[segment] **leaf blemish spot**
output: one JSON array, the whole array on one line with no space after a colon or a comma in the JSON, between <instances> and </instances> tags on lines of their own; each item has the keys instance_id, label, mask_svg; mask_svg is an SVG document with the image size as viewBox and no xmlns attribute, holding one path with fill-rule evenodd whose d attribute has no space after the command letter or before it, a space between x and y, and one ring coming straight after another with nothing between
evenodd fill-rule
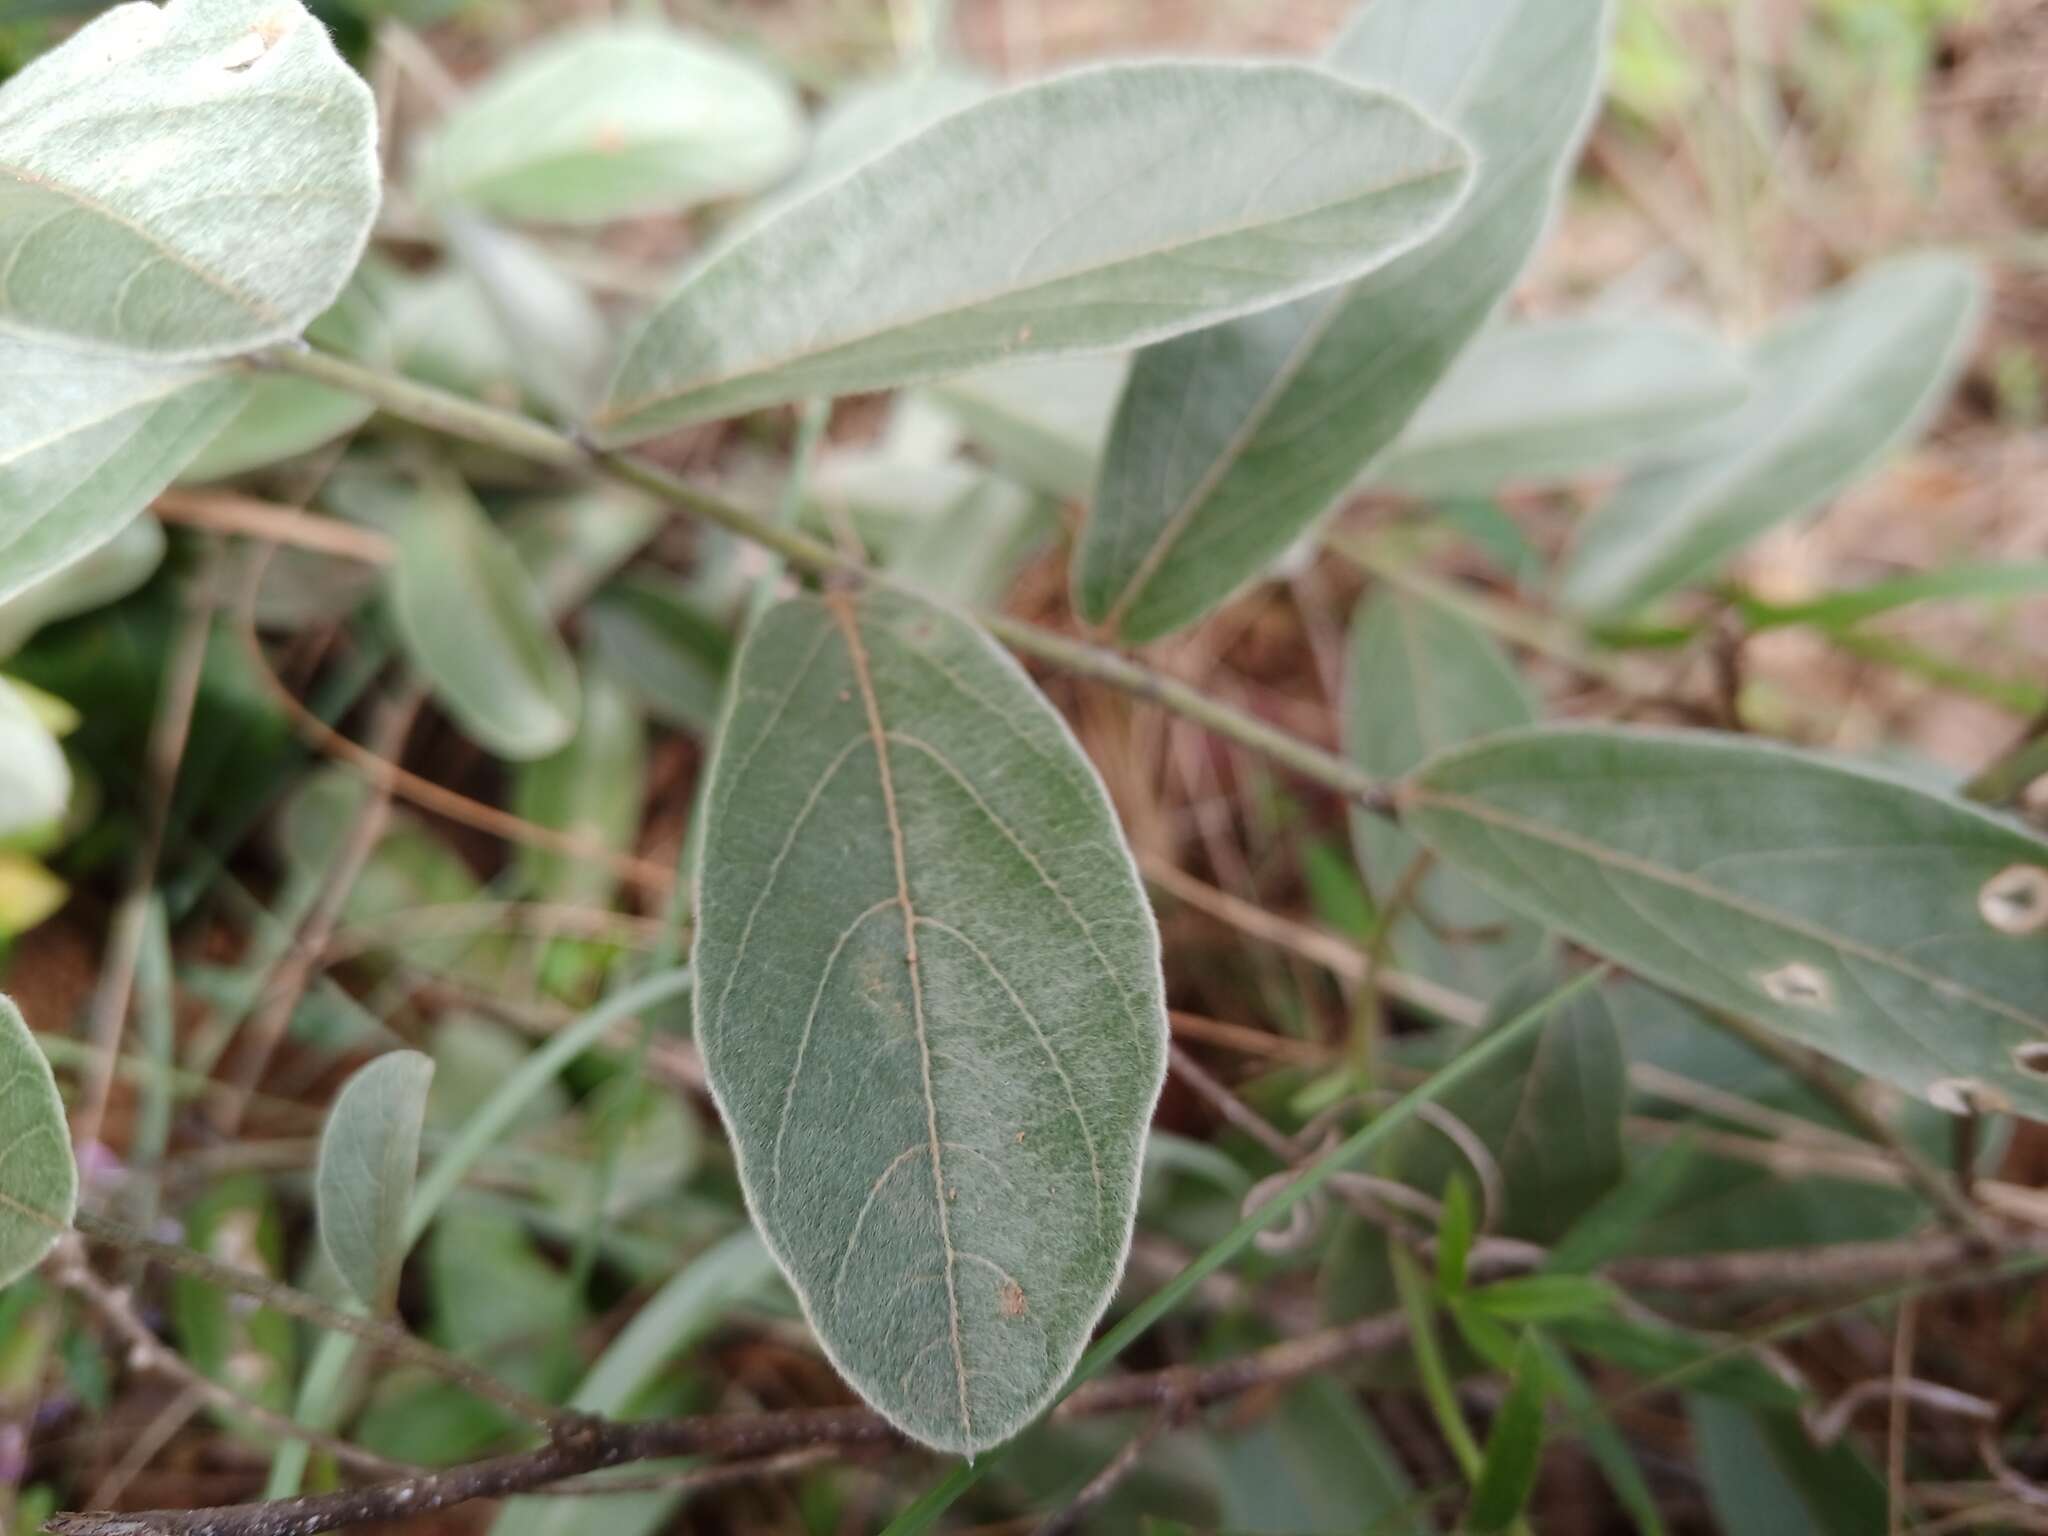
<instances>
[{"instance_id":1,"label":"leaf blemish spot","mask_svg":"<svg viewBox=\"0 0 2048 1536\"><path fill-rule=\"evenodd\" d=\"M2013 1050L2012 1055L2015 1064L2023 1071L2036 1076L2048 1076L2048 1041L2024 1043Z\"/></svg>"},{"instance_id":2,"label":"leaf blemish spot","mask_svg":"<svg viewBox=\"0 0 2048 1536\"><path fill-rule=\"evenodd\" d=\"M1773 1000L1783 1005L1805 1008L1831 1009L1833 1005L1833 991L1828 978L1815 968L1802 962L1793 962L1758 977L1759 984Z\"/></svg>"},{"instance_id":3,"label":"leaf blemish spot","mask_svg":"<svg viewBox=\"0 0 2048 1536\"><path fill-rule=\"evenodd\" d=\"M2010 1107L2010 1102L2005 1095L1979 1080L1968 1078L1947 1078L1930 1083L1926 1091L1927 1101L1936 1108L1955 1115L1964 1115L2002 1112Z\"/></svg>"},{"instance_id":4,"label":"leaf blemish spot","mask_svg":"<svg viewBox=\"0 0 2048 1536\"><path fill-rule=\"evenodd\" d=\"M1023 1290L1014 1280L1005 1280L1000 1287L1000 1307L1004 1317L1014 1319L1022 1318L1028 1311L1027 1299Z\"/></svg>"},{"instance_id":5,"label":"leaf blemish spot","mask_svg":"<svg viewBox=\"0 0 2048 1536\"><path fill-rule=\"evenodd\" d=\"M1993 876L1980 890L1977 907L1985 921L1996 930L2011 935L2031 934L2048 928L2048 868L2032 865L2013 865Z\"/></svg>"}]
</instances>

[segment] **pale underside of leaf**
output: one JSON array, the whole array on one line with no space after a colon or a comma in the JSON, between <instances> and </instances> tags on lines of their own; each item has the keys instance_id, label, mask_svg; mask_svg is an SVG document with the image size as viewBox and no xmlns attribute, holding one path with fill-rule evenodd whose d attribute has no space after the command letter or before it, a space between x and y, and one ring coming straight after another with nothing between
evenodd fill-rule
<instances>
[{"instance_id":1,"label":"pale underside of leaf","mask_svg":"<svg viewBox=\"0 0 2048 1536\"><path fill-rule=\"evenodd\" d=\"M969 1452L1007 1438L1040 1411L1067 1375L1115 1286L1131 1231L1140 1148L1164 1069L1164 1013L1155 928L1099 782L1060 721L1008 659L962 621L908 598L879 594L786 601L764 619L742 653L714 771L700 879L698 1031L712 1085L734 1140L750 1207L836 1365L892 1421L928 1444Z\"/></svg>"},{"instance_id":2,"label":"pale underside of leaf","mask_svg":"<svg viewBox=\"0 0 2048 1536\"><path fill-rule=\"evenodd\" d=\"M798 398L919 382L1008 360L1125 347L1270 305L1365 272L1434 232L1463 196L1471 172L1462 143L1402 101L1295 65L1159 64L1095 68L1005 93L952 114L751 228L682 279L632 342L595 428L608 444L631 442L676 425Z\"/></svg>"},{"instance_id":3,"label":"pale underside of leaf","mask_svg":"<svg viewBox=\"0 0 2048 1536\"><path fill-rule=\"evenodd\" d=\"M666 26L632 23L575 31L549 39L512 62L444 122L423 157L428 194L512 218L583 223L672 210L763 186L790 167L802 150L803 124L794 94L783 82L740 55Z\"/></svg>"},{"instance_id":4,"label":"pale underside of leaf","mask_svg":"<svg viewBox=\"0 0 2048 1536\"><path fill-rule=\"evenodd\" d=\"M391 1306L406 1251L407 1216L416 1178L420 1142L435 1063L418 1051L397 1051L376 1059L352 1076L333 1107L322 1135L315 1184L319 1233L326 1252L358 1300L374 1313Z\"/></svg>"},{"instance_id":5,"label":"pale underside of leaf","mask_svg":"<svg viewBox=\"0 0 2048 1536\"><path fill-rule=\"evenodd\" d=\"M1472 191L1445 226L1424 244L1347 287L1317 293L1290 306L1162 343L1139 354L1116 419L1075 570L1075 600L1083 616L1134 642L1152 639L1192 622L1254 578L1341 495L1365 465L1398 434L1519 273L1546 225L1560 177L1589 120L1605 23L1605 0L1377 0L1328 57L1342 74L1411 96L1465 137L1480 157Z\"/></svg>"},{"instance_id":6,"label":"pale underside of leaf","mask_svg":"<svg viewBox=\"0 0 2048 1536\"><path fill-rule=\"evenodd\" d=\"M43 1259L68 1227L76 1209L77 1181L63 1105L49 1066L14 1002L0 995L0 1288L5 1288Z\"/></svg>"},{"instance_id":7,"label":"pale underside of leaf","mask_svg":"<svg viewBox=\"0 0 2048 1536\"><path fill-rule=\"evenodd\" d=\"M1952 386L1983 305L1983 279L1969 262L1931 253L1885 262L1781 324L1753 349L1750 371L1756 385L1747 406L1699 436L1682 458L1644 470L1623 483L1583 526L1559 581L1562 601L1589 614L1622 615L1713 571L1773 525L1806 512L1837 493L1920 427Z\"/></svg>"},{"instance_id":8,"label":"pale underside of leaf","mask_svg":"<svg viewBox=\"0 0 2048 1536\"><path fill-rule=\"evenodd\" d=\"M86 556L120 532L214 436L246 397L248 383L231 373L201 365L160 365L132 361L0 336L0 378L6 379L6 409L0 413L0 602Z\"/></svg>"},{"instance_id":9,"label":"pale underside of leaf","mask_svg":"<svg viewBox=\"0 0 2048 1536\"><path fill-rule=\"evenodd\" d=\"M2022 921L2037 885L2048 923L2048 843L1988 814L1877 773L1782 748L1697 733L1579 729L1509 733L1432 760L1405 787L1403 825L1512 905L1684 995L1747 1016L1933 1103L2007 1104L2026 1113L2048 1113L2048 1088L2035 1048L2048 1038L2048 945ZM1999 927L2001 891L2016 917Z\"/></svg>"},{"instance_id":10,"label":"pale underside of leaf","mask_svg":"<svg viewBox=\"0 0 2048 1536\"><path fill-rule=\"evenodd\" d=\"M219 356L292 337L333 301L361 254L380 199L374 112L366 85L338 56L323 26L294 0L172 0L163 8L135 2L107 12L0 88L0 325L19 334L98 345L164 358Z\"/></svg>"}]
</instances>

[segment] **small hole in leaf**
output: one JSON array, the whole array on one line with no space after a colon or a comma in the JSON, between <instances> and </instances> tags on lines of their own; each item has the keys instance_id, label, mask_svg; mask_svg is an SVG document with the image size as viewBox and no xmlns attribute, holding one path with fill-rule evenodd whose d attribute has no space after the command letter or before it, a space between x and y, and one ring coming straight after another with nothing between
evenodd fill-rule
<instances>
[{"instance_id":1,"label":"small hole in leaf","mask_svg":"<svg viewBox=\"0 0 2048 1536\"><path fill-rule=\"evenodd\" d=\"M1977 1079L1967 1078L1946 1078L1931 1083L1926 1090L1927 1101L1933 1106L1950 1114L1962 1115L1998 1112L2009 1108L2009 1101L2004 1094Z\"/></svg>"},{"instance_id":2,"label":"small hole in leaf","mask_svg":"<svg viewBox=\"0 0 2048 1536\"><path fill-rule=\"evenodd\" d=\"M1978 909L1987 923L2002 933L2017 935L2036 932L2048 927L2048 868L2030 865L2013 865L1993 876L1979 891Z\"/></svg>"},{"instance_id":3,"label":"small hole in leaf","mask_svg":"<svg viewBox=\"0 0 2048 1536\"><path fill-rule=\"evenodd\" d=\"M1758 979L1765 992L1776 1002L1789 1006L1805 1008L1831 1009L1833 1005L1832 987L1827 977L1813 966L1800 962L1794 962L1762 975Z\"/></svg>"},{"instance_id":4,"label":"small hole in leaf","mask_svg":"<svg viewBox=\"0 0 2048 1536\"><path fill-rule=\"evenodd\" d=\"M2048 1077L2048 1041L2038 1041L2019 1045L2012 1053L2014 1062L2021 1070L2036 1076Z\"/></svg>"}]
</instances>

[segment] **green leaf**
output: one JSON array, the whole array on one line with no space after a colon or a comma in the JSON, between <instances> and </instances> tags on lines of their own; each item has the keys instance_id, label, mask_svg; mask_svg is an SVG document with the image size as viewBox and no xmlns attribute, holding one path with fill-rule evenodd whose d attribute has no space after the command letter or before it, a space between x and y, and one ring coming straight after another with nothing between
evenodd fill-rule
<instances>
[{"instance_id":1,"label":"green leaf","mask_svg":"<svg viewBox=\"0 0 2048 1536\"><path fill-rule=\"evenodd\" d=\"M692 270L651 315L630 346L595 428L608 446L634 442L674 426L800 398L915 383L1012 359L1119 348L1266 306L1370 270L1434 231L1462 196L1471 164L1462 144L1403 102L1297 66L1155 63L1092 69L1009 91L955 113L757 224Z\"/></svg>"},{"instance_id":2,"label":"green leaf","mask_svg":"<svg viewBox=\"0 0 2048 1536\"><path fill-rule=\"evenodd\" d=\"M0 676L0 844L52 825L62 820L71 797L72 776L62 748L19 686Z\"/></svg>"},{"instance_id":3,"label":"green leaf","mask_svg":"<svg viewBox=\"0 0 2048 1536\"><path fill-rule=\"evenodd\" d=\"M1132 1230L1142 1142L1163 1075L1166 1024L1155 927L1103 786L1062 722L1008 657L965 621L902 595L874 591L861 597L791 598L768 612L743 647L710 783L699 882L697 1035L755 1216L835 1365L891 1421L925 1443L969 1453L1006 1439L1041 1411L1069 1374L1116 1285Z\"/></svg>"},{"instance_id":4,"label":"green leaf","mask_svg":"<svg viewBox=\"0 0 2048 1536\"><path fill-rule=\"evenodd\" d=\"M7 380L7 409L0 413L0 599L10 599L108 543L214 438L247 397L248 381L207 365L164 365L115 358L0 334L0 377ZM0 209L4 209L5 183L0 181Z\"/></svg>"},{"instance_id":5,"label":"green leaf","mask_svg":"<svg viewBox=\"0 0 2048 1536\"><path fill-rule=\"evenodd\" d=\"M1588 1452L1600 1467L1609 1486L1634 1523L1640 1536L1664 1536L1667 1528L1634 1450L1613 1420L1595 1389L1583 1378L1568 1353L1542 1334L1533 1336L1553 1391L1585 1440Z\"/></svg>"},{"instance_id":6,"label":"green leaf","mask_svg":"<svg viewBox=\"0 0 2048 1536\"><path fill-rule=\"evenodd\" d=\"M1505 1205L1503 1228L1511 1235L1548 1243L1619 1181L1624 1171L1621 1124L1626 1098L1625 1062L1616 1021L1604 988L1592 988L1555 1007L1540 1030L1527 1036L1485 1072L1475 1074L1443 1102L1490 1149L1501 1170ZM1452 1171L1467 1167L1462 1154L1438 1132L1420 1130L1412 1134L1398 1163L1401 1176L1425 1191L1441 1189ZM1548 970L1541 967L1502 992L1488 1012L1487 1032L1503 1029L1558 985Z\"/></svg>"},{"instance_id":7,"label":"green leaf","mask_svg":"<svg viewBox=\"0 0 2048 1536\"><path fill-rule=\"evenodd\" d=\"M1689 1391L1762 1407L1797 1408L1801 1391L1766 1364L1764 1355L1738 1348L1731 1350L1726 1340L1685 1330L1640 1311L1630 1316L1586 1316L1556 1321L1548 1329L1571 1347L1626 1370L1647 1381L1675 1376Z\"/></svg>"},{"instance_id":8,"label":"green leaf","mask_svg":"<svg viewBox=\"0 0 2048 1536\"><path fill-rule=\"evenodd\" d=\"M1453 1174L1445 1190L1437 1240L1437 1284L1440 1295L1447 1298L1459 1295L1466 1287L1468 1261L1475 1230L1475 1220L1469 1184L1461 1174Z\"/></svg>"},{"instance_id":9,"label":"green leaf","mask_svg":"<svg viewBox=\"0 0 2048 1536\"><path fill-rule=\"evenodd\" d=\"M935 385L931 394L996 466L1032 488L1068 500L1084 500L1092 490L1116 405L1128 375L1128 359L1115 356L1060 358L975 373Z\"/></svg>"},{"instance_id":10,"label":"green leaf","mask_svg":"<svg viewBox=\"0 0 2048 1536\"><path fill-rule=\"evenodd\" d=\"M595 661L627 686L653 717L701 736L708 736L716 725L733 648L732 637L721 624L674 589L675 581L629 575L607 586L588 607L582 619Z\"/></svg>"},{"instance_id":11,"label":"green leaf","mask_svg":"<svg viewBox=\"0 0 2048 1536\"><path fill-rule=\"evenodd\" d=\"M1372 484L1426 498L1485 497L1509 482L1566 478L1590 470L1646 463L1671 455L1690 434L1741 406L1750 390L1742 365L1716 338L1698 327L1672 320L1563 319L1508 325L1484 333L1465 351L1368 474Z\"/></svg>"},{"instance_id":12,"label":"green leaf","mask_svg":"<svg viewBox=\"0 0 2048 1536\"><path fill-rule=\"evenodd\" d=\"M396 1051L377 1058L354 1074L339 1094L323 1129L315 1178L315 1205L321 1246L358 1301L374 1315L388 1311L395 1299L399 1276L408 1248L407 1217L418 1169L420 1143L434 1066L431 1058L414 1051Z\"/></svg>"},{"instance_id":13,"label":"green leaf","mask_svg":"<svg viewBox=\"0 0 2048 1536\"><path fill-rule=\"evenodd\" d=\"M1816 1448L1794 1414L1757 1412L1717 1398L1694 1396L1685 1401L1697 1447L1698 1464L1719 1529L1750 1536L1861 1536L1886 1527L1888 1499L1883 1482L1850 1444Z\"/></svg>"},{"instance_id":14,"label":"green leaf","mask_svg":"<svg viewBox=\"0 0 2048 1536\"><path fill-rule=\"evenodd\" d=\"M112 539L0 603L0 660L12 655L45 625L111 604L145 584L161 564L167 544L162 527L154 518L144 516L127 523Z\"/></svg>"},{"instance_id":15,"label":"green leaf","mask_svg":"<svg viewBox=\"0 0 2048 1536\"><path fill-rule=\"evenodd\" d=\"M181 1353L206 1377L230 1386L277 1412L289 1407L298 1351L294 1321L271 1306L251 1306L213 1284L182 1274L171 1275L170 1311ZM261 1176L244 1173L217 1184L179 1213L183 1243L205 1256L244 1272L282 1280L285 1237L274 1199Z\"/></svg>"},{"instance_id":16,"label":"green leaf","mask_svg":"<svg viewBox=\"0 0 2048 1536\"><path fill-rule=\"evenodd\" d=\"M1439 116L1472 144L1479 165L1471 195L1432 240L1361 282L1140 353L1118 414L1074 575L1077 610L1131 641L1148 640L1195 621L1282 554L1398 433L1502 298L1534 248L1596 97L1605 0L1374 0L1334 45L1325 62L1344 75L1397 91Z\"/></svg>"},{"instance_id":17,"label":"green leaf","mask_svg":"<svg viewBox=\"0 0 2048 1536\"><path fill-rule=\"evenodd\" d=\"M85 342L163 358L221 357L295 336L336 298L364 249L381 195L370 90L337 54L324 27L294 0L174 0L117 5L0 87L0 271L0 326L49 341Z\"/></svg>"},{"instance_id":18,"label":"green leaf","mask_svg":"<svg viewBox=\"0 0 2048 1536\"><path fill-rule=\"evenodd\" d=\"M1397 1455L1348 1390L1329 1378L1309 1378L1289 1390L1269 1412L1257 1414L1242 1430L1220 1429L1209 1447L1221 1486L1218 1527L1239 1536L1295 1536L1308 1531L1374 1531L1386 1536L1420 1536L1430 1525L1412 1506L1414 1491Z\"/></svg>"},{"instance_id":19,"label":"green leaf","mask_svg":"<svg viewBox=\"0 0 2048 1536\"><path fill-rule=\"evenodd\" d=\"M1738 737L1592 728L1514 732L1431 760L1402 788L1403 825L1517 907L1546 917L1585 945L1688 997L1744 1015L1939 1106L1961 1110L1967 1098L2048 1114L2048 843L1997 817L1876 771Z\"/></svg>"},{"instance_id":20,"label":"green leaf","mask_svg":"<svg viewBox=\"0 0 2048 1536\"><path fill-rule=\"evenodd\" d=\"M621 685L600 673L584 678L580 726L568 744L555 754L523 765L515 783L513 808L520 817L619 853L629 850L641 824L647 771L645 732L636 707ZM599 862L523 846L517 860L527 888L540 899L575 904L600 904L609 901L617 885L616 873Z\"/></svg>"},{"instance_id":21,"label":"green leaf","mask_svg":"<svg viewBox=\"0 0 2048 1536\"><path fill-rule=\"evenodd\" d=\"M1348 757L1373 777L1391 780L1415 768L1430 755L1479 736L1535 722L1536 703L1510 660L1488 634L1458 614L1398 587L1383 585L1362 603L1351 619L1343 697L1343 732ZM1400 967L1478 997L1491 998L1542 952L1543 928L1504 905L1461 873L1437 861L1411 887L1399 913L1386 910L1426 851L1402 828L1360 810L1351 815L1353 846L1372 902L1390 923L1385 953Z\"/></svg>"},{"instance_id":22,"label":"green leaf","mask_svg":"<svg viewBox=\"0 0 2048 1536\"><path fill-rule=\"evenodd\" d=\"M490 750L515 761L543 757L562 749L575 730L580 708L576 666L553 626L540 593L516 553L458 479L441 472L409 490L406 505L394 509L397 556L388 580L392 610L407 653L466 732Z\"/></svg>"},{"instance_id":23,"label":"green leaf","mask_svg":"<svg viewBox=\"0 0 2048 1536\"><path fill-rule=\"evenodd\" d=\"M1617 619L1688 583L1711 575L1770 527L1815 508L1871 469L1920 429L1952 388L1983 309L1983 279L1971 262L1932 253L1893 260L1872 268L1778 326L1755 346L1749 362L1755 389L1746 405L1690 442L1685 456L1632 475L1584 524L1559 580L1563 602L1588 614Z\"/></svg>"},{"instance_id":24,"label":"green leaf","mask_svg":"<svg viewBox=\"0 0 2048 1536\"><path fill-rule=\"evenodd\" d=\"M1604 1281L1585 1276L1539 1274L1502 1279L1468 1291L1459 1304L1503 1324L1544 1324L1614 1312L1617 1299L1614 1289Z\"/></svg>"},{"instance_id":25,"label":"green leaf","mask_svg":"<svg viewBox=\"0 0 2048 1536\"><path fill-rule=\"evenodd\" d=\"M1476 1536L1506 1530L1520 1514L1533 1490L1541 1459L1544 1434L1543 1412L1547 1383L1540 1347L1533 1337L1525 1336L1516 1356L1513 1379L1488 1433L1483 1461L1466 1516L1465 1528Z\"/></svg>"},{"instance_id":26,"label":"green leaf","mask_svg":"<svg viewBox=\"0 0 2048 1536\"><path fill-rule=\"evenodd\" d=\"M669 212L765 186L792 165L802 150L803 130L794 95L781 80L739 55L686 32L644 22L581 30L550 37L515 59L447 117L424 151L422 186L428 197L515 219L591 224L637 214Z\"/></svg>"},{"instance_id":27,"label":"green leaf","mask_svg":"<svg viewBox=\"0 0 2048 1536\"><path fill-rule=\"evenodd\" d=\"M77 1176L64 1108L48 1063L13 1001L0 995L0 1128L4 1128L4 1153L0 1153L0 1288L7 1287L42 1261L70 1225L77 1206Z\"/></svg>"}]
</instances>

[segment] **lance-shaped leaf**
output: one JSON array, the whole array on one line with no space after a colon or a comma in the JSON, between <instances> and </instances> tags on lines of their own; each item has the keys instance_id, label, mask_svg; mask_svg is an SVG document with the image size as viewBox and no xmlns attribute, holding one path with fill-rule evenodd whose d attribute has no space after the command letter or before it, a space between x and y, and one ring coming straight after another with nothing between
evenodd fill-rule
<instances>
[{"instance_id":1,"label":"lance-shaped leaf","mask_svg":"<svg viewBox=\"0 0 2048 1536\"><path fill-rule=\"evenodd\" d=\"M1299 66L1157 63L1096 68L1013 90L949 115L756 225L690 272L649 317L630 347L595 426L608 444L630 443L676 425L803 397L884 388L1037 355L1116 349L1271 305L1369 270L1432 234L1464 194L1470 162L1462 143L1404 101Z\"/></svg>"},{"instance_id":2,"label":"lance-shaped leaf","mask_svg":"<svg viewBox=\"0 0 2048 1536\"><path fill-rule=\"evenodd\" d=\"M1459 359L1369 475L1373 484L1421 496L1447 498L1483 496L1512 481L1564 478L1590 470L1647 463L1671 456L1691 433L1740 407L1750 391L1744 370L1732 352L1703 329L1672 320L1569 319L1503 326L1480 337Z\"/></svg>"},{"instance_id":3,"label":"lance-shaped leaf","mask_svg":"<svg viewBox=\"0 0 2048 1536\"><path fill-rule=\"evenodd\" d=\"M2006 1104L2022 1112L2048 1114L2048 842L1986 812L1882 773L1785 748L1707 734L1569 728L1511 733L1432 759L1401 790L1404 826L1514 905L1674 991L1753 1019L1941 1107Z\"/></svg>"},{"instance_id":4,"label":"lance-shaped leaf","mask_svg":"<svg viewBox=\"0 0 2048 1536\"><path fill-rule=\"evenodd\" d=\"M1142 1144L1164 1069L1165 1021L1156 929L1102 785L1061 721L1012 662L965 621L905 596L790 598L765 616L743 648L712 775L699 880L697 1028L711 1083L734 1141L748 1203L833 1361L870 1402L913 1437L968 1454L1005 1439L1037 1415L1069 1374L1116 1285L1131 1233Z\"/></svg>"},{"instance_id":5,"label":"lance-shaped leaf","mask_svg":"<svg viewBox=\"0 0 2048 1536\"><path fill-rule=\"evenodd\" d=\"M1345 679L1343 725L1347 753L1366 773L1388 781L1406 774L1432 755L1480 736L1535 723L1536 705L1513 665L1489 636L1461 616L1390 585L1361 603L1351 622ZM1388 924L1387 951L1401 967L1487 1000L1534 959L1543 942L1542 929L1439 860L1418 874L1416 862L1429 856L1410 834L1383 818L1360 811L1352 817L1353 843L1367 888Z\"/></svg>"},{"instance_id":6,"label":"lance-shaped leaf","mask_svg":"<svg viewBox=\"0 0 2048 1536\"><path fill-rule=\"evenodd\" d=\"M374 1314L388 1310L394 1299L407 1248L407 1216L417 1174L420 1143L434 1067L432 1059L420 1052L398 1051L377 1058L353 1075L338 1096L323 1130L315 1177L316 1216L322 1246L356 1298Z\"/></svg>"},{"instance_id":7,"label":"lance-shaped leaf","mask_svg":"<svg viewBox=\"0 0 2048 1536\"><path fill-rule=\"evenodd\" d=\"M42 1261L68 1227L76 1209L77 1178L63 1105L48 1063L13 1001L0 995L0 1290Z\"/></svg>"},{"instance_id":8,"label":"lance-shaped leaf","mask_svg":"<svg viewBox=\"0 0 2048 1536\"><path fill-rule=\"evenodd\" d=\"M248 382L206 365L159 365L96 354L0 335L0 377L6 380L5 410L0 410L0 602L13 597L91 553L119 533L220 430L247 396Z\"/></svg>"},{"instance_id":9,"label":"lance-shaped leaf","mask_svg":"<svg viewBox=\"0 0 2048 1536\"><path fill-rule=\"evenodd\" d=\"M635 23L579 31L548 39L516 59L446 118L424 152L422 186L429 196L516 219L587 223L683 208L766 185L793 165L803 148L803 125L792 89L758 65L708 41L665 26Z\"/></svg>"},{"instance_id":10,"label":"lance-shaped leaf","mask_svg":"<svg viewBox=\"0 0 2048 1536\"><path fill-rule=\"evenodd\" d=\"M1326 62L1345 75L1396 90L1438 115L1471 143L1480 160L1473 190L1447 226L1426 244L1354 285L1141 352L1118 414L1075 570L1076 601L1084 616L1138 642L1193 622L1284 552L1396 435L1508 289L1536 243L1595 99L1605 0L1374 0L1334 45Z\"/></svg>"},{"instance_id":11,"label":"lance-shaped leaf","mask_svg":"<svg viewBox=\"0 0 2048 1536\"><path fill-rule=\"evenodd\" d=\"M139 1L111 9L0 87L0 326L46 339L81 341L170 359L225 355L294 336L334 301L361 254L380 200L374 111L368 87L338 56L323 26L295 0L171 0L162 8Z\"/></svg>"},{"instance_id":12,"label":"lance-shaped leaf","mask_svg":"<svg viewBox=\"0 0 2048 1536\"><path fill-rule=\"evenodd\" d=\"M1747 405L1688 444L1683 457L1632 475L1585 524L1561 578L1561 596L1572 608L1618 617L1716 569L1777 523L1811 510L1846 487L1919 429L1952 388L1983 305L1983 280L1974 265L1955 257L1935 253L1885 262L1785 322L1756 344L1749 360L1755 388Z\"/></svg>"},{"instance_id":13,"label":"lance-shaped leaf","mask_svg":"<svg viewBox=\"0 0 2048 1536\"><path fill-rule=\"evenodd\" d=\"M398 548L389 587L393 615L408 654L465 731L489 749L513 760L531 760L559 751L574 732L580 709L577 670L547 611L543 597L515 551L461 483L449 475L440 475L406 494L406 505L388 509Z\"/></svg>"}]
</instances>

